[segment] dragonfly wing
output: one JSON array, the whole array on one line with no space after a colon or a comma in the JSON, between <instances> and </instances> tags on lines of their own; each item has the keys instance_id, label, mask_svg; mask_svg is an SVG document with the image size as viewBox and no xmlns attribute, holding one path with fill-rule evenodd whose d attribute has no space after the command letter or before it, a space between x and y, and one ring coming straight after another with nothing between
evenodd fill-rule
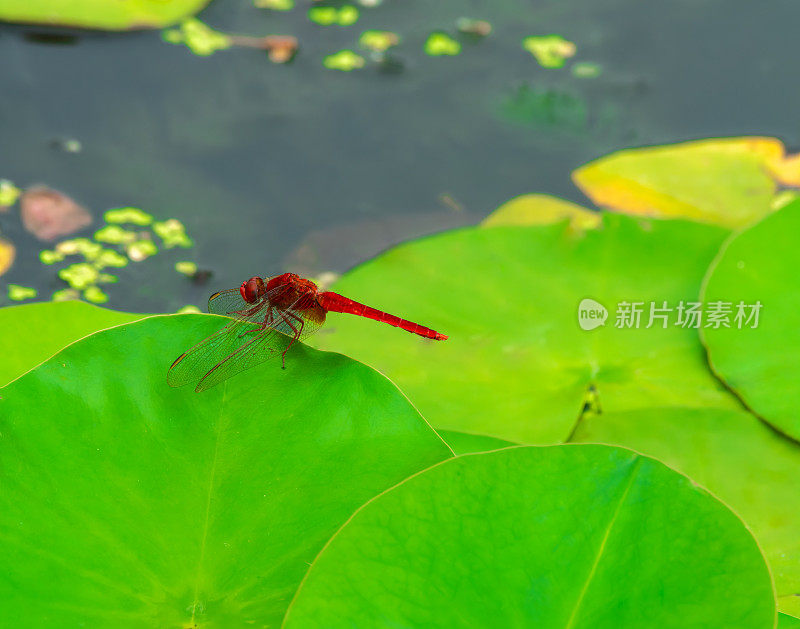
<instances>
[{"instance_id":1,"label":"dragonfly wing","mask_svg":"<svg viewBox=\"0 0 800 629\"><path fill-rule=\"evenodd\" d=\"M167 381L170 386L177 387L190 383L196 383L217 364L236 351L252 339L252 334L249 330L258 330L258 325L245 320L236 320L229 323L191 348L177 359L170 368L167 375Z\"/></svg>"},{"instance_id":2,"label":"dragonfly wing","mask_svg":"<svg viewBox=\"0 0 800 629\"><path fill-rule=\"evenodd\" d=\"M236 350L211 368L202 378L196 386L195 391L202 392L239 373L281 354L291 340L272 329L268 328L262 331L250 333L245 332L244 343Z\"/></svg>"},{"instance_id":3,"label":"dragonfly wing","mask_svg":"<svg viewBox=\"0 0 800 629\"><path fill-rule=\"evenodd\" d=\"M241 295L240 290L235 288L220 291L214 294L209 298L208 307L208 311L213 314L235 317L235 313L251 308L254 304L248 304Z\"/></svg>"}]
</instances>

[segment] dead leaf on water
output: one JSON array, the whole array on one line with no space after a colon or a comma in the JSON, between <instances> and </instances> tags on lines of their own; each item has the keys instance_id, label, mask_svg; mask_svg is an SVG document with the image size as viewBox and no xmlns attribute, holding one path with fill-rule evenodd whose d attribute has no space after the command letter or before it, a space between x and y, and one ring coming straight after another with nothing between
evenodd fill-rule
<instances>
[{"instance_id":1,"label":"dead leaf on water","mask_svg":"<svg viewBox=\"0 0 800 629\"><path fill-rule=\"evenodd\" d=\"M43 186L35 186L26 190L23 194L20 201L22 221L25 229L41 240L51 241L59 237L71 234L91 224L92 218L88 211L63 193Z\"/></svg>"}]
</instances>

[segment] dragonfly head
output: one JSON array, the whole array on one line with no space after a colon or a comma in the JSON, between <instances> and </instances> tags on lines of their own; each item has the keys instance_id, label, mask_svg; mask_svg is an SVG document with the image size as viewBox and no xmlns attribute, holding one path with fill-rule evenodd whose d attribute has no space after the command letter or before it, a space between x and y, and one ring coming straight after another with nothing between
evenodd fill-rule
<instances>
[{"instance_id":1,"label":"dragonfly head","mask_svg":"<svg viewBox=\"0 0 800 629\"><path fill-rule=\"evenodd\" d=\"M242 283L240 287L240 293L243 299L248 303L254 303L266 293L266 287L263 281L260 277L253 277Z\"/></svg>"}]
</instances>

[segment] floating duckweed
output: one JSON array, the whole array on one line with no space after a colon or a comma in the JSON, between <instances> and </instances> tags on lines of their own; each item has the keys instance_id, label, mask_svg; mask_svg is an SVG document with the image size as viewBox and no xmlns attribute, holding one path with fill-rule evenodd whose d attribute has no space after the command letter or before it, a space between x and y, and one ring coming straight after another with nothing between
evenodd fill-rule
<instances>
[{"instance_id":1,"label":"floating duckweed","mask_svg":"<svg viewBox=\"0 0 800 629\"><path fill-rule=\"evenodd\" d=\"M58 274L60 278L66 281L73 288L79 290L83 290L95 284L99 276L99 272L92 264L86 263L76 263L60 270Z\"/></svg>"},{"instance_id":2,"label":"floating duckweed","mask_svg":"<svg viewBox=\"0 0 800 629\"><path fill-rule=\"evenodd\" d=\"M294 0L254 0L254 6L258 8L265 8L278 11L290 11L294 6Z\"/></svg>"},{"instance_id":3,"label":"floating duckweed","mask_svg":"<svg viewBox=\"0 0 800 629\"><path fill-rule=\"evenodd\" d=\"M559 35L553 34L545 36L531 36L526 38L523 42L523 48L530 52L537 60L541 66L548 68L561 68L565 63L566 59L573 56L576 51L576 47L574 43L565 39Z\"/></svg>"},{"instance_id":4,"label":"floating duckweed","mask_svg":"<svg viewBox=\"0 0 800 629\"><path fill-rule=\"evenodd\" d=\"M368 7L375 7L381 5L383 0L358 0L358 2L361 6Z\"/></svg>"},{"instance_id":5,"label":"floating duckweed","mask_svg":"<svg viewBox=\"0 0 800 629\"><path fill-rule=\"evenodd\" d=\"M461 17L456 22L457 29L462 33L478 37L483 37L487 36L491 33L492 27L488 21Z\"/></svg>"},{"instance_id":6,"label":"floating duckweed","mask_svg":"<svg viewBox=\"0 0 800 629\"><path fill-rule=\"evenodd\" d=\"M572 65L571 71L573 75L579 78L594 78L598 76L602 73L602 67L598 64L587 62L579 62Z\"/></svg>"},{"instance_id":7,"label":"floating duckweed","mask_svg":"<svg viewBox=\"0 0 800 629\"><path fill-rule=\"evenodd\" d=\"M62 261L66 258L64 253L52 250L44 250L40 252L39 257L41 262L46 265L51 265L58 262Z\"/></svg>"},{"instance_id":8,"label":"floating duckweed","mask_svg":"<svg viewBox=\"0 0 800 629\"><path fill-rule=\"evenodd\" d=\"M127 266L129 261L126 257L111 249L102 249L100 253L93 259L93 264L96 269L102 269L106 267L114 267L119 268Z\"/></svg>"},{"instance_id":9,"label":"floating duckweed","mask_svg":"<svg viewBox=\"0 0 800 629\"><path fill-rule=\"evenodd\" d=\"M169 43L178 44L184 43L194 54L201 56L208 56L219 50L226 49L232 45L231 39L228 35L212 29L198 19L188 18L181 22L178 29L168 29L162 33L162 38Z\"/></svg>"},{"instance_id":10,"label":"floating duckweed","mask_svg":"<svg viewBox=\"0 0 800 629\"><path fill-rule=\"evenodd\" d=\"M378 52L382 52L398 44L400 40L399 36L395 33L388 31L369 30L363 32L359 39L359 44L364 48Z\"/></svg>"},{"instance_id":11,"label":"floating duckweed","mask_svg":"<svg viewBox=\"0 0 800 629\"><path fill-rule=\"evenodd\" d=\"M56 253L66 255L73 255L82 254L86 258L90 260L95 258L102 250L102 245L92 241L87 238L75 238L77 239L66 240L57 244L55 248Z\"/></svg>"},{"instance_id":12,"label":"floating duckweed","mask_svg":"<svg viewBox=\"0 0 800 629\"><path fill-rule=\"evenodd\" d=\"M442 32L433 32L428 38L425 44L425 53L430 56L449 56L458 55L461 50L461 44L446 33Z\"/></svg>"},{"instance_id":13,"label":"floating duckweed","mask_svg":"<svg viewBox=\"0 0 800 629\"><path fill-rule=\"evenodd\" d=\"M180 44L184 42L184 36L180 29L172 28L174 29L167 29L162 31L162 39L166 42L173 44Z\"/></svg>"},{"instance_id":14,"label":"floating duckweed","mask_svg":"<svg viewBox=\"0 0 800 629\"><path fill-rule=\"evenodd\" d=\"M176 310L177 314L186 314L191 313L193 314L198 313L202 313L202 310L196 306L192 305L188 305L181 308L177 311Z\"/></svg>"},{"instance_id":15,"label":"floating duckweed","mask_svg":"<svg viewBox=\"0 0 800 629\"><path fill-rule=\"evenodd\" d=\"M8 284L8 297L13 301L21 301L34 298L37 296L37 292L35 288L26 287L14 284Z\"/></svg>"},{"instance_id":16,"label":"floating duckweed","mask_svg":"<svg viewBox=\"0 0 800 629\"><path fill-rule=\"evenodd\" d=\"M126 207L109 210L104 213L104 220L108 223L129 223L141 226L151 225L153 217L149 214L138 208L132 207Z\"/></svg>"},{"instance_id":17,"label":"floating duckweed","mask_svg":"<svg viewBox=\"0 0 800 629\"><path fill-rule=\"evenodd\" d=\"M355 23L359 18L359 11L354 5L344 5L339 10L338 23L342 26L347 26Z\"/></svg>"},{"instance_id":18,"label":"floating duckweed","mask_svg":"<svg viewBox=\"0 0 800 629\"><path fill-rule=\"evenodd\" d=\"M135 241L139 237L135 232L124 229L118 225L109 225L95 232L94 237L96 241L112 244L127 244Z\"/></svg>"},{"instance_id":19,"label":"floating duckweed","mask_svg":"<svg viewBox=\"0 0 800 629\"><path fill-rule=\"evenodd\" d=\"M176 246L187 248L192 247L193 243L190 238L186 235L184 226L178 219L169 219L166 221L153 223L153 231L164 241L164 245L168 248Z\"/></svg>"},{"instance_id":20,"label":"floating duckweed","mask_svg":"<svg viewBox=\"0 0 800 629\"><path fill-rule=\"evenodd\" d=\"M126 247L126 253L131 260L136 262L141 261L157 253L159 248L149 239L144 239L128 244Z\"/></svg>"},{"instance_id":21,"label":"floating duckweed","mask_svg":"<svg viewBox=\"0 0 800 629\"><path fill-rule=\"evenodd\" d=\"M104 292L99 287L95 286L90 286L83 291L83 298L90 302L98 304L107 302L109 299L108 295Z\"/></svg>"},{"instance_id":22,"label":"floating duckweed","mask_svg":"<svg viewBox=\"0 0 800 629\"><path fill-rule=\"evenodd\" d=\"M8 207L14 204L21 194L21 190L15 186L11 181L3 179L0 182L0 208Z\"/></svg>"},{"instance_id":23,"label":"floating duckweed","mask_svg":"<svg viewBox=\"0 0 800 629\"><path fill-rule=\"evenodd\" d=\"M54 292L51 297L51 300L56 302L65 301L76 300L80 298L80 293L76 290L72 288L67 288Z\"/></svg>"},{"instance_id":24,"label":"floating duckweed","mask_svg":"<svg viewBox=\"0 0 800 629\"><path fill-rule=\"evenodd\" d=\"M308 18L315 23L325 26L333 25L348 26L355 23L359 18L359 11L354 5L344 5L338 9L335 7L314 7L308 10Z\"/></svg>"},{"instance_id":25,"label":"floating duckweed","mask_svg":"<svg viewBox=\"0 0 800 629\"><path fill-rule=\"evenodd\" d=\"M99 283L117 283L119 278L113 274L99 273L97 281Z\"/></svg>"},{"instance_id":26,"label":"floating duckweed","mask_svg":"<svg viewBox=\"0 0 800 629\"><path fill-rule=\"evenodd\" d=\"M198 268L196 263L189 261L180 261L175 264L175 268L178 272L183 274L187 276L191 276L196 273Z\"/></svg>"},{"instance_id":27,"label":"floating duckweed","mask_svg":"<svg viewBox=\"0 0 800 629\"><path fill-rule=\"evenodd\" d=\"M351 50L346 49L325 57L323 63L326 68L348 72L363 67L365 63L364 58Z\"/></svg>"}]
</instances>

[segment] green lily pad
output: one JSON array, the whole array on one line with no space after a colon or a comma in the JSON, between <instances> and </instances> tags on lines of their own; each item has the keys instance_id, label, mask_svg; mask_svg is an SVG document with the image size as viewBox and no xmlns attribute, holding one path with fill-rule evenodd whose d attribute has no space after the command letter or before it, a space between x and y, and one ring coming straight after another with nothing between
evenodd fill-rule
<instances>
[{"instance_id":1,"label":"green lily pad","mask_svg":"<svg viewBox=\"0 0 800 629\"><path fill-rule=\"evenodd\" d=\"M136 320L146 315L117 312L100 308L79 302L40 303L0 308L0 356L4 357L0 363L0 387L5 385L48 358L68 344L96 331Z\"/></svg>"},{"instance_id":2,"label":"green lily pad","mask_svg":"<svg viewBox=\"0 0 800 629\"><path fill-rule=\"evenodd\" d=\"M317 352L300 345L292 349L283 371L277 363L249 370L202 396L188 388L172 389L165 383L166 371L174 356L220 327L220 318L206 315L157 316L95 334L69 347L0 391L0 460L5 461L0 502L0 555L3 559L0 592L4 617L19 627L211 627L278 626L295 589L323 544L361 504L404 478L449 456L451 452L395 387L375 371L339 355Z\"/></svg>"},{"instance_id":3,"label":"green lily pad","mask_svg":"<svg viewBox=\"0 0 800 629\"><path fill-rule=\"evenodd\" d=\"M6 0L0 4L0 21L17 22L109 30L123 30L149 28L162 28L198 12L207 4L209 0L129 0L123 1L93 0Z\"/></svg>"},{"instance_id":4,"label":"green lily pad","mask_svg":"<svg viewBox=\"0 0 800 629\"><path fill-rule=\"evenodd\" d=\"M471 453L483 452L500 449L520 444L487 436L446 430L438 430L440 435L457 455Z\"/></svg>"},{"instance_id":5,"label":"green lily pad","mask_svg":"<svg viewBox=\"0 0 800 629\"><path fill-rule=\"evenodd\" d=\"M756 537L769 563L775 581L778 597L784 597L800 591L800 494L797 487L800 476L800 446L780 436L752 415L743 411L725 411L713 409L660 408L618 413L605 413L583 419L577 429L573 441L603 443L624 446L660 460L690 477L722 500L741 516Z\"/></svg>"},{"instance_id":6,"label":"green lily pad","mask_svg":"<svg viewBox=\"0 0 800 629\"><path fill-rule=\"evenodd\" d=\"M775 138L744 137L696 141L679 144L620 151L585 165L573 172L573 181L598 205L629 213L663 217L683 217L733 228L742 226L768 213L778 184L800 185L800 156L786 156L784 145Z\"/></svg>"},{"instance_id":7,"label":"green lily pad","mask_svg":"<svg viewBox=\"0 0 800 629\"><path fill-rule=\"evenodd\" d=\"M514 198L500 206L485 219L482 224L486 226L509 225L543 225L550 224L566 218L570 220L572 226L577 229L588 229L598 227L601 222L601 216L599 212L593 211L574 203L547 194L525 194Z\"/></svg>"},{"instance_id":8,"label":"green lily pad","mask_svg":"<svg viewBox=\"0 0 800 629\"><path fill-rule=\"evenodd\" d=\"M800 369L800 293L796 290L797 282L796 270L800 262L795 236L800 227L800 201L794 201L730 239L710 269L703 292L703 300L706 305L716 302L729 304L731 312L726 322L729 327L704 327L702 331L703 341L707 345L711 367L758 415L789 436L800 441L800 386L796 377Z\"/></svg>"},{"instance_id":9,"label":"green lily pad","mask_svg":"<svg viewBox=\"0 0 800 629\"><path fill-rule=\"evenodd\" d=\"M553 34L545 36L531 36L524 39L523 44L523 48L532 54L543 68L558 68L563 67L567 59L575 55L576 51L575 44L559 35Z\"/></svg>"},{"instance_id":10,"label":"green lily pad","mask_svg":"<svg viewBox=\"0 0 800 629\"><path fill-rule=\"evenodd\" d=\"M772 580L755 540L734 513L691 481L657 461L623 449L604 446L559 446L542 448L520 447L454 458L409 479L363 506L328 544L312 565L286 616L285 629L320 627L521 627L585 629L639 629L644 626L662 629L708 629L711 624L728 629L770 629L776 621Z\"/></svg>"},{"instance_id":11,"label":"green lily pad","mask_svg":"<svg viewBox=\"0 0 800 629\"><path fill-rule=\"evenodd\" d=\"M738 401L709 373L696 328L677 326L675 311L665 330L659 320L648 330L649 310L644 312L639 329L616 328L614 309L621 301L677 305L696 301L702 277L727 233L723 229L684 221L645 221L607 212L598 228L578 232L566 221L544 226L505 226L462 229L403 244L345 274L331 289L348 297L450 335L448 341L430 341L398 329L350 315L330 314L325 327L331 332L315 336L316 346L340 351L378 368L397 383L434 427L528 443L554 443L567 439L590 392L606 411L681 404L691 407L739 408ZM606 326L584 331L578 324L579 303L590 296L611 311Z\"/></svg>"},{"instance_id":12,"label":"green lily pad","mask_svg":"<svg viewBox=\"0 0 800 629\"><path fill-rule=\"evenodd\" d=\"M800 618L781 613L778 619L777 629L800 629Z\"/></svg>"}]
</instances>

